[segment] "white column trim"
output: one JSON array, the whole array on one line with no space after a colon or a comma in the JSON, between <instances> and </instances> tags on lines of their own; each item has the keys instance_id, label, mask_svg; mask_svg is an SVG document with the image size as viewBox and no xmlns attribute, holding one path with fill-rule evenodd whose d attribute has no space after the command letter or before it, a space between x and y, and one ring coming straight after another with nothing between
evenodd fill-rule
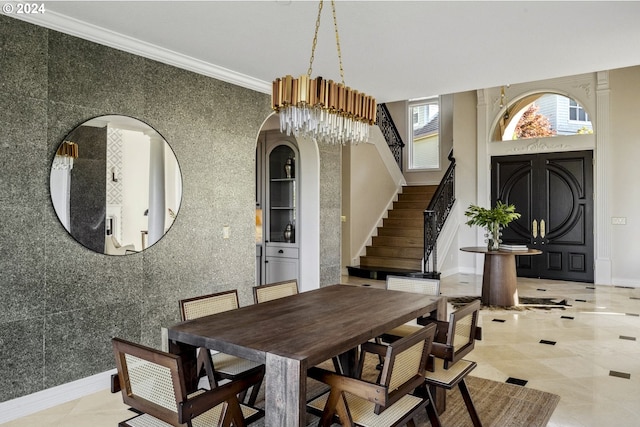
<instances>
[{"instance_id":1,"label":"white column trim","mask_svg":"<svg viewBox=\"0 0 640 427\"><path fill-rule=\"evenodd\" d=\"M490 187L491 185L489 145L491 142L489 136L489 125L490 121L489 112L489 93L487 89L477 90L477 151L476 155L477 167L477 187L476 192L477 198L475 203L482 206L490 206ZM475 255L475 274L482 274L483 266L483 255ZM476 246L484 246L483 230L479 227L475 227L476 231ZM463 206L462 211L467 208Z\"/></svg>"},{"instance_id":2,"label":"white column trim","mask_svg":"<svg viewBox=\"0 0 640 427\"><path fill-rule=\"evenodd\" d=\"M611 194L607 172L611 171L610 164L610 96L609 75L608 71L597 72L596 105L597 110L596 121L595 180L594 196L595 218L595 284L612 284L611 257L611 233L610 214Z\"/></svg>"}]
</instances>

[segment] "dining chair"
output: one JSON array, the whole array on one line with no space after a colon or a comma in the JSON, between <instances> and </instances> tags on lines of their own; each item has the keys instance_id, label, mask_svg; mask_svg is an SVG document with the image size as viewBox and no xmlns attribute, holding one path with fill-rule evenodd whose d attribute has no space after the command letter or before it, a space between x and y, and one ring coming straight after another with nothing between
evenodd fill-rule
<instances>
[{"instance_id":1,"label":"dining chair","mask_svg":"<svg viewBox=\"0 0 640 427\"><path fill-rule=\"evenodd\" d=\"M242 358L211 350L202 348L198 350L197 372L200 373L210 365L213 370L213 375L208 375L211 383L212 388L218 386L217 382L223 379L234 380L263 368L261 364ZM183 321L190 320L239 308L239 302L236 289L227 291L184 299L179 301L181 317ZM252 390L247 403L254 405L261 383L258 383ZM240 400L245 400L243 394Z\"/></svg>"},{"instance_id":2,"label":"dining chair","mask_svg":"<svg viewBox=\"0 0 640 427\"><path fill-rule=\"evenodd\" d=\"M168 353L117 338L113 338L112 342L117 368L117 375L112 381L112 392L121 391L124 403L132 408L138 415L119 423L119 427L166 427L166 425L195 427L202 426L244 426L260 418L265 414L262 410L239 402L237 395L263 379L264 371L255 371L250 375L227 383L210 390L199 390L188 395L185 385L184 373L180 356Z\"/></svg>"},{"instance_id":3,"label":"dining chair","mask_svg":"<svg viewBox=\"0 0 640 427\"><path fill-rule=\"evenodd\" d=\"M386 289L407 292L411 292L425 295L440 296L440 281L437 279L424 278L420 277L400 276L387 275L386 282ZM387 332L381 337L383 342L390 342L402 337L409 335L420 328L415 320L397 327Z\"/></svg>"},{"instance_id":4,"label":"dining chair","mask_svg":"<svg viewBox=\"0 0 640 427\"><path fill-rule=\"evenodd\" d=\"M449 390L457 385L459 389L473 423L474 427L481 427L482 425L465 382L465 377L477 366L476 362L462 358L474 349L475 340L479 338L477 325L480 306L480 301L476 300L461 307L450 314L448 322L429 319L429 324L436 324L437 328L431 352L434 357L430 359L434 365L428 367L425 377L425 382L427 386L439 387Z\"/></svg>"},{"instance_id":5,"label":"dining chair","mask_svg":"<svg viewBox=\"0 0 640 427\"><path fill-rule=\"evenodd\" d=\"M386 280L386 289L430 295L438 296L440 293L440 280L428 278L407 276L401 276L387 275Z\"/></svg>"},{"instance_id":6,"label":"dining chair","mask_svg":"<svg viewBox=\"0 0 640 427\"><path fill-rule=\"evenodd\" d=\"M297 294L299 293L298 287L296 279L285 281L256 286L253 287L254 299L255 303L261 303Z\"/></svg>"},{"instance_id":7,"label":"dining chair","mask_svg":"<svg viewBox=\"0 0 640 427\"><path fill-rule=\"evenodd\" d=\"M436 329L433 325L429 325L406 337L400 339L386 346L370 342L361 345L362 354L359 360L356 377L348 377L317 367L310 368L306 375L329 385L330 389L308 402L307 407L310 412L320 416L319 426L326 427L337 421L343 426L391 427L405 424L415 426L414 418L418 412L426 408L432 427L441 426L428 389L424 395L413 395L413 391L424 385L427 361ZM374 383L362 378L366 353L384 356L385 361L379 381Z\"/></svg>"}]
</instances>

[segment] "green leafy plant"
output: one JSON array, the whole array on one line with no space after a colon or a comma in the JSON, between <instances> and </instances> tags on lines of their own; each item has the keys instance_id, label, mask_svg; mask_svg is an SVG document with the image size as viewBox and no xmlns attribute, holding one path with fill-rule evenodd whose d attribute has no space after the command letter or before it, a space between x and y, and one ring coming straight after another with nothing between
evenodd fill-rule
<instances>
[{"instance_id":1,"label":"green leafy plant","mask_svg":"<svg viewBox=\"0 0 640 427\"><path fill-rule=\"evenodd\" d=\"M480 207L476 205L470 205L464 213L470 219L465 223L470 226L476 225L487 229L487 234L485 234L488 250L498 250L501 242L501 229L508 226L511 221L520 218L521 214L515 212L515 208L514 204L508 205L500 201L498 201L493 209L488 209Z\"/></svg>"},{"instance_id":2,"label":"green leafy plant","mask_svg":"<svg viewBox=\"0 0 640 427\"><path fill-rule=\"evenodd\" d=\"M468 207L464 214L470 219L465 223L470 226L476 225L485 228L489 229L496 224L502 227L506 227L512 221L518 219L521 215L515 211L515 205L512 204L508 205L500 201L498 201L493 209L487 209L473 204Z\"/></svg>"}]
</instances>

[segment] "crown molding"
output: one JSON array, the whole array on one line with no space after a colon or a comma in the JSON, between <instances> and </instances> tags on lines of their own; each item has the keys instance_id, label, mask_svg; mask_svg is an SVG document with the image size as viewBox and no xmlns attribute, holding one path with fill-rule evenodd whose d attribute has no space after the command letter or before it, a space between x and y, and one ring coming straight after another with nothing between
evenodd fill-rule
<instances>
[{"instance_id":1,"label":"crown molding","mask_svg":"<svg viewBox=\"0 0 640 427\"><path fill-rule=\"evenodd\" d=\"M266 94L271 92L271 83L251 77L217 65L205 62L189 56L100 27L51 11L44 14L18 15L14 14L8 16L50 29L130 53L213 78L242 87Z\"/></svg>"}]
</instances>

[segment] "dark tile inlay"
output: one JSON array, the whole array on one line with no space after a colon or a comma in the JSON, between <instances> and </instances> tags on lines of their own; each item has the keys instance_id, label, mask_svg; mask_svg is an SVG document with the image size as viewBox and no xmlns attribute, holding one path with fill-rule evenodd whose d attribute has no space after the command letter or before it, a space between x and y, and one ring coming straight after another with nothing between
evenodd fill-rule
<instances>
[{"instance_id":1,"label":"dark tile inlay","mask_svg":"<svg viewBox=\"0 0 640 427\"><path fill-rule=\"evenodd\" d=\"M616 287L614 288L629 289L635 289L634 287L628 286L622 286L618 285L613 287Z\"/></svg>"},{"instance_id":2,"label":"dark tile inlay","mask_svg":"<svg viewBox=\"0 0 640 427\"><path fill-rule=\"evenodd\" d=\"M623 378L626 379L630 379L631 375L632 374L622 372L614 371L610 371L609 375L615 377Z\"/></svg>"},{"instance_id":3,"label":"dark tile inlay","mask_svg":"<svg viewBox=\"0 0 640 427\"><path fill-rule=\"evenodd\" d=\"M636 341L636 337L626 336L621 335L620 337L619 335L619 339L634 341Z\"/></svg>"},{"instance_id":4,"label":"dark tile inlay","mask_svg":"<svg viewBox=\"0 0 640 427\"><path fill-rule=\"evenodd\" d=\"M519 385L520 386L524 386L527 384L528 380L525 380L512 377L510 377L504 382L511 384Z\"/></svg>"},{"instance_id":5,"label":"dark tile inlay","mask_svg":"<svg viewBox=\"0 0 640 427\"><path fill-rule=\"evenodd\" d=\"M364 283L366 284L362 284L362 286L370 287L372 285L370 284Z\"/></svg>"},{"instance_id":6,"label":"dark tile inlay","mask_svg":"<svg viewBox=\"0 0 640 427\"><path fill-rule=\"evenodd\" d=\"M554 345L556 344L556 341L544 340L540 340L540 342L541 344Z\"/></svg>"},{"instance_id":7,"label":"dark tile inlay","mask_svg":"<svg viewBox=\"0 0 640 427\"><path fill-rule=\"evenodd\" d=\"M545 289L539 288L536 290L541 291L548 291Z\"/></svg>"},{"instance_id":8,"label":"dark tile inlay","mask_svg":"<svg viewBox=\"0 0 640 427\"><path fill-rule=\"evenodd\" d=\"M503 323L507 321L504 319L494 319L491 321L496 322Z\"/></svg>"},{"instance_id":9,"label":"dark tile inlay","mask_svg":"<svg viewBox=\"0 0 640 427\"><path fill-rule=\"evenodd\" d=\"M596 288L592 286L587 286L586 289L594 290Z\"/></svg>"},{"instance_id":10,"label":"dark tile inlay","mask_svg":"<svg viewBox=\"0 0 640 427\"><path fill-rule=\"evenodd\" d=\"M582 299L575 299L576 302L587 302L586 300Z\"/></svg>"},{"instance_id":11,"label":"dark tile inlay","mask_svg":"<svg viewBox=\"0 0 640 427\"><path fill-rule=\"evenodd\" d=\"M572 316L561 316L562 319L568 319L572 320L575 318Z\"/></svg>"},{"instance_id":12,"label":"dark tile inlay","mask_svg":"<svg viewBox=\"0 0 640 427\"><path fill-rule=\"evenodd\" d=\"M634 313L625 313L625 315L630 316L636 317L640 317L640 314Z\"/></svg>"},{"instance_id":13,"label":"dark tile inlay","mask_svg":"<svg viewBox=\"0 0 640 427\"><path fill-rule=\"evenodd\" d=\"M640 300L640 297L630 297L630 299L636 300Z\"/></svg>"}]
</instances>

